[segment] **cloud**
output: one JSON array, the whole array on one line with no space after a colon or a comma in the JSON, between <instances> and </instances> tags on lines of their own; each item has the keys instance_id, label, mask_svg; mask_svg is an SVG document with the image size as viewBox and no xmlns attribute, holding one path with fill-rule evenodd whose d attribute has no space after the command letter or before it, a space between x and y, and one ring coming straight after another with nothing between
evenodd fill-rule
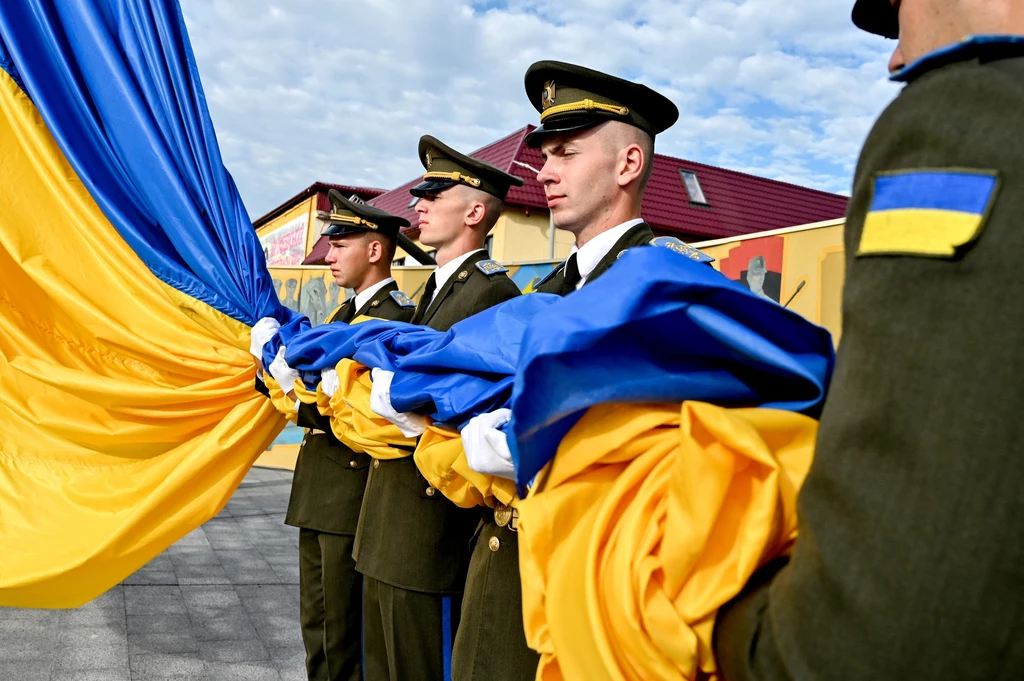
<instances>
[{"instance_id":1,"label":"cloud","mask_svg":"<svg viewBox=\"0 0 1024 681\"><path fill-rule=\"evenodd\" d=\"M415 151L419 136L428 132L460 149L473 150L538 119L523 91L523 73L537 59L563 59L645 82L670 97L681 110L680 122L657 139L660 152L832 191L846 191L859 147L876 116L898 90L885 79L886 41L856 31L848 19L852 0L829 0L800 4L779 0L521 0L427 3L404 0L368 0L362 3L252 0L182 0L183 10L223 154L252 216L258 216L316 180L391 188L421 172Z\"/></svg>"}]
</instances>

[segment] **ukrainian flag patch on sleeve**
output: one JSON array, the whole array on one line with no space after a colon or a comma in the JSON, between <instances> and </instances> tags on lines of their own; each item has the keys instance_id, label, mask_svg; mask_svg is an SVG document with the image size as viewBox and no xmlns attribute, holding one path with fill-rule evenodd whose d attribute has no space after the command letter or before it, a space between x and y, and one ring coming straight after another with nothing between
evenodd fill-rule
<instances>
[{"instance_id":1,"label":"ukrainian flag patch on sleeve","mask_svg":"<svg viewBox=\"0 0 1024 681\"><path fill-rule=\"evenodd\" d=\"M865 220L857 252L857 256L876 255L912 255L946 258L956 255L957 249L976 240L981 232L998 190L998 176L994 171L953 169L900 171L881 174L875 177L873 199Z\"/></svg>"}]
</instances>

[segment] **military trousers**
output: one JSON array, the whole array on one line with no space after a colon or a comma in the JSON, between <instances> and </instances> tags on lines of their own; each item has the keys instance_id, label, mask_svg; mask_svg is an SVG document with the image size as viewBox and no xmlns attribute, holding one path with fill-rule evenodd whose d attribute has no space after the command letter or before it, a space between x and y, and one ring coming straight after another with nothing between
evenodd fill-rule
<instances>
[{"instance_id":1,"label":"military trousers","mask_svg":"<svg viewBox=\"0 0 1024 681\"><path fill-rule=\"evenodd\" d=\"M309 681L360 681L362 677L361 640L362 575L355 570L355 562L352 557L354 536L324 533L300 527L299 538L300 617L302 636L306 653L306 668Z\"/></svg>"},{"instance_id":2,"label":"military trousers","mask_svg":"<svg viewBox=\"0 0 1024 681\"><path fill-rule=\"evenodd\" d=\"M517 533L494 522L493 513L488 512L490 517L484 524L479 534L469 566L460 622L454 645L452 676L453 681L534 681L540 656L526 645L524 626Z\"/></svg>"},{"instance_id":3,"label":"military trousers","mask_svg":"<svg viewBox=\"0 0 1024 681\"><path fill-rule=\"evenodd\" d=\"M453 641L459 626L462 595L440 595L407 590L367 576L364 580L364 668L366 681L447 681L451 680L452 649Z\"/></svg>"}]
</instances>

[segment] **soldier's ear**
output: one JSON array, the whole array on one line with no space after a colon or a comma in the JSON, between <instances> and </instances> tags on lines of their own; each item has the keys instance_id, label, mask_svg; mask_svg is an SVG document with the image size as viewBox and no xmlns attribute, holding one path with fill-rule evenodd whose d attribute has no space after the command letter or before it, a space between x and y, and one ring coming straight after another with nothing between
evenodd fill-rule
<instances>
[{"instance_id":1,"label":"soldier's ear","mask_svg":"<svg viewBox=\"0 0 1024 681\"><path fill-rule=\"evenodd\" d=\"M481 201L472 201L468 206L465 220L466 224L472 227L476 227L484 222L486 215L486 207Z\"/></svg>"},{"instance_id":2,"label":"soldier's ear","mask_svg":"<svg viewBox=\"0 0 1024 681\"><path fill-rule=\"evenodd\" d=\"M370 263L375 264L383 258L384 249L382 242L378 239L373 239L369 241L368 259Z\"/></svg>"}]
</instances>

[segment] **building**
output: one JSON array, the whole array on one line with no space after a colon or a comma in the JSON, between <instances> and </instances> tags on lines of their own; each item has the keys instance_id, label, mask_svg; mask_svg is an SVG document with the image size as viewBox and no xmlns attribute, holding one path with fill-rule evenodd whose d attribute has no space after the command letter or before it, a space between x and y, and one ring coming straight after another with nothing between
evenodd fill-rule
<instances>
[{"instance_id":1,"label":"building","mask_svg":"<svg viewBox=\"0 0 1024 681\"><path fill-rule=\"evenodd\" d=\"M656 153L654 169L645 194L642 215L658 235L671 235L690 243L731 240L766 231L837 219L844 216L848 198ZM317 325L346 297L323 266L329 243L319 235L324 225L317 212L330 210L327 192L331 187L410 220L411 225L404 232L415 241L418 237L418 215L409 189L420 181L420 175L391 191L317 182L255 221L280 298L284 304L307 315ZM543 162L539 151L525 146L525 136L536 127L529 125L470 154L524 179L524 186L510 189L503 213L486 241L491 257L506 265L514 281L526 292L570 253L573 242L572 234L552 228L542 185L535 178ZM417 299L430 271L398 249L393 273L402 291ZM776 274L769 274L768 286L774 286Z\"/></svg>"},{"instance_id":2,"label":"building","mask_svg":"<svg viewBox=\"0 0 1024 681\"><path fill-rule=\"evenodd\" d=\"M656 153L654 169L644 197L643 216L657 234L674 236L688 242L735 237L763 231L839 218L845 215L846 197L663 155ZM558 260L567 258L573 242L571 234L551 229L543 186L534 179L543 162L539 151L525 146L525 136L536 127L529 125L472 153L476 157L525 180L524 186L510 189L504 213L490 234L488 246L492 258L506 264ZM409 219L412 226L404 232L415 240L418 235L415 199L407 192L420 181L417 177L395 189L382 193L369 202L376 206ZM326 239L310 248L303 264L321 265L327 250ZM396 258L399 265L415 265L400 252Z\"/></svg>"},{"instance_id":3,"label":"building","mask_svg":"<svg viewBox=\"0 0 1024 681\"><path fill-rule=\"evenodd\" d=\"M328 190L336 189L346 196L356 196L365 202L384 194L387 190L316 182L253 222L264 249L268 267L299 266L318 242L320 232L317 215L318 211L330 211Z\"/></svg>"}]
</instances>

